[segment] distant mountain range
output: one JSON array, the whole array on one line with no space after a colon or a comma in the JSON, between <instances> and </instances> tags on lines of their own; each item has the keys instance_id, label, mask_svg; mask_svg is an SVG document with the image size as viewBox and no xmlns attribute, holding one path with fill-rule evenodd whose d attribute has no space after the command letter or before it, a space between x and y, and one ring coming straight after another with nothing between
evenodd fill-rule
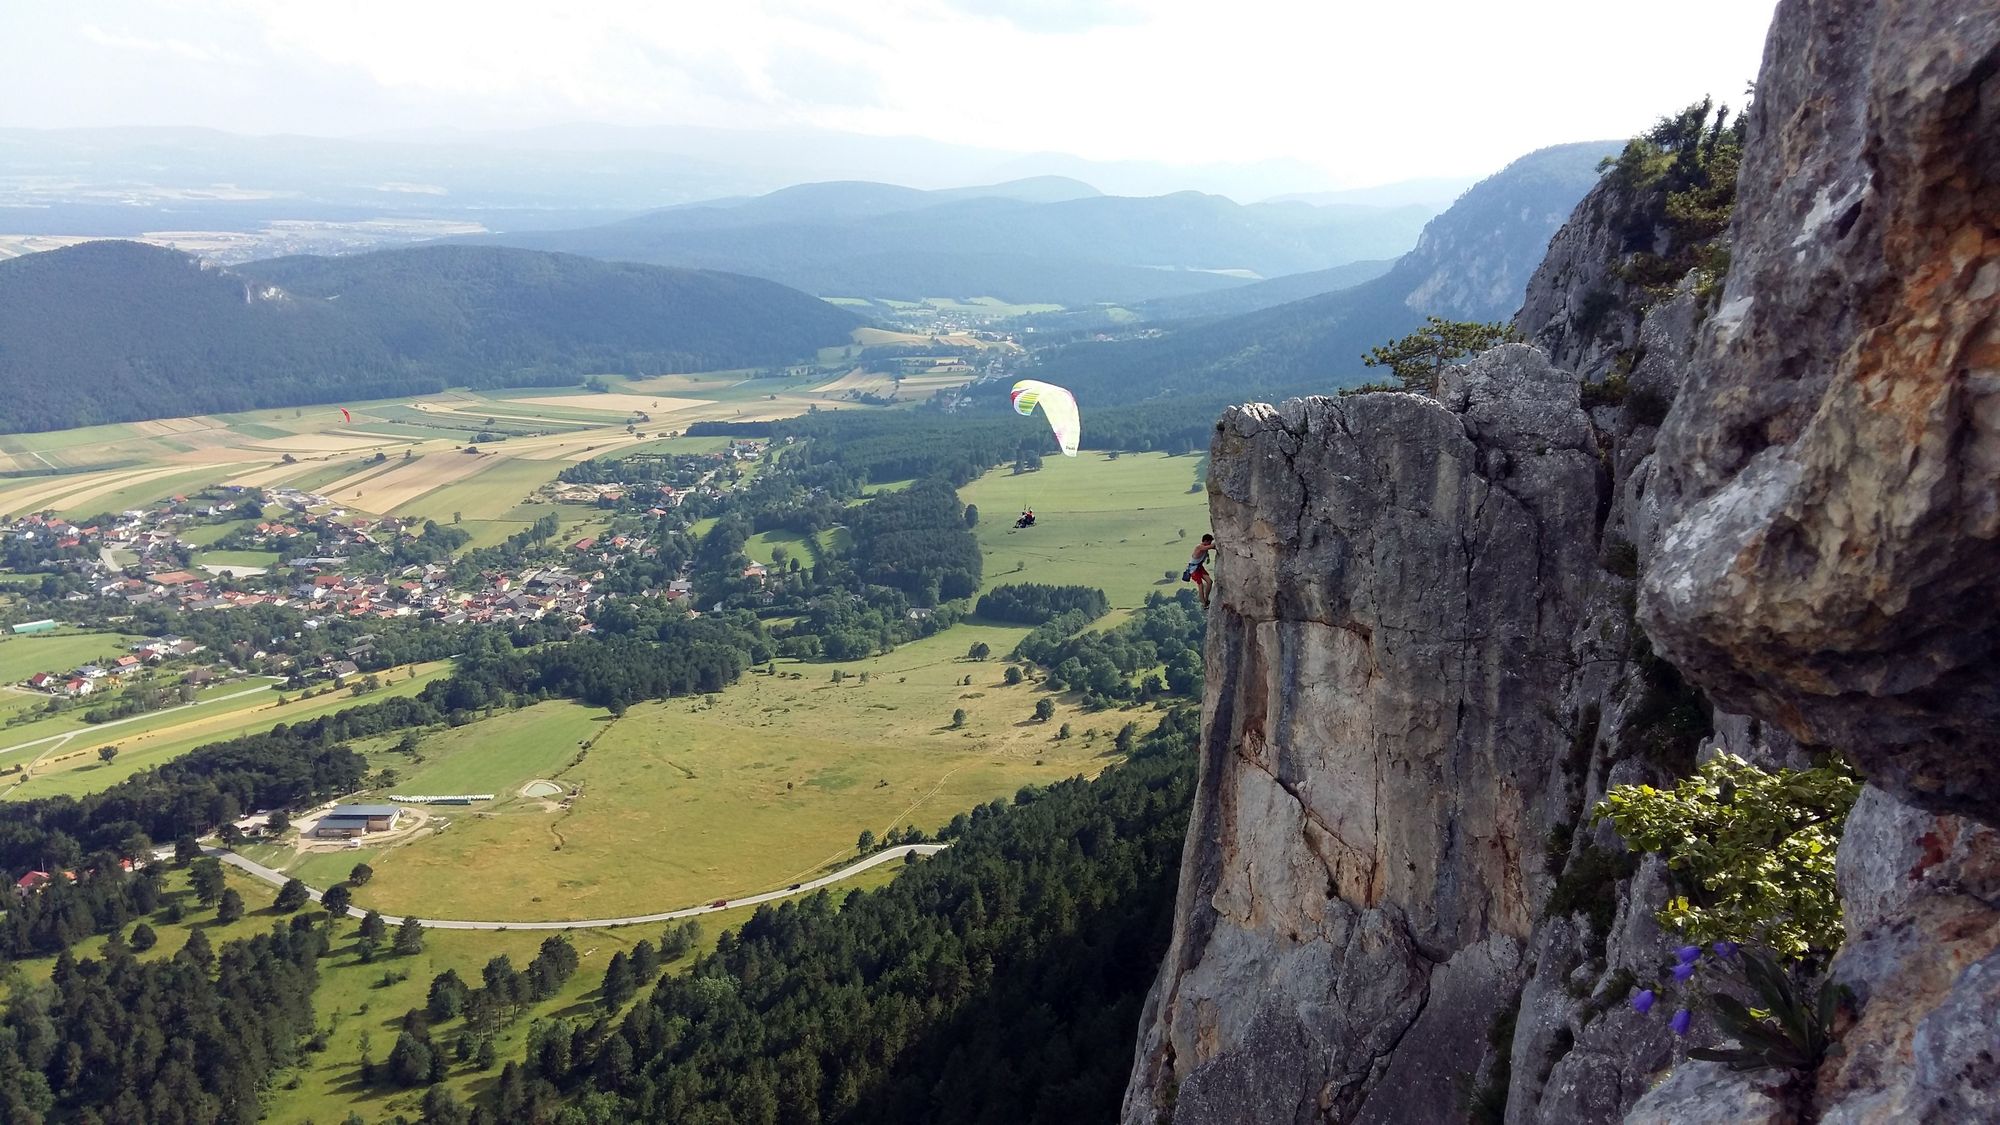
<instances>
[{"instance_id":1,"label":"distant mountain range","mask_svg":"<svg viewBox=\"0 0 2000 1125\"><path fill-rule=\"evenodd\" d=\"M1394 256L1411 247L1430 212L1421 207L1316 206L1298 202L1240 205L1224 197L1188 192L1152 197L1104 196L1080 181L1046 177L981 187L925 191L867 182L808 183L752 199L676 207L588 229L482 236L465 241L583 254L597 258L726 270L764 277L820 295L901 299L993 297L1019 303L1138 302L1242 286L1250 281Z\"/></svg>"},{"instance_id":2,"label":"distant mountain range","mask_svg":"<svg viewBox=\"0 0 2000 1125\"><path fill-rule=\"evenodd\" d=\"M433 392L450 385L505 386L569 384L587 373L709 369L788 362L847 340L859 319L825 302L763 279L494 247L430 246L335 258L297 257L256 262L227 270L205 267L190 255L136 243L107 240L0 262L0 433L127 420Z\"/></svg>"},{"instance_id":3,"label":"distant mountain range","mask_svg":"<svg viewBox=\"0 0 2000 1125\"><path fill-rule=\"evenodd\" d=\"M1136 322L1150 323L1216 319L1256 311L1355 286L1384 274L1396 264L1394 259L1357 261L1328 269L1298 273L1228 288L1134 303L1130 306L1102 305L1070 311L1026 317L1017 323L1038 331L1064 332L1128 327Z\"/></svg>"},{"instance_id":4,"label":"distant mountain range","mask_svg":"<svg viewBox=\"0 0 2000 1125\"><path fill-rule=\"evenodd\" d=\"M1426 226L1416 247L1381 276L1352 287L1219 320L1202 322L1148 337L1071 343L1040 352L1040 374L1069 386L1090 403L1115 403L1225 391L1238 402L1249 394L1331 390L1364 382L1370 375L1359 359L1369 348L1409 333L1429 314L1456 320L1492 321L1510 318L1521 302L1528 279L1545 254L1548 242L1597 178L1599 159L1617 152L1623 142L1588 142L1544 149L1524 157L1473 187Z\"/></svg>"}]
</instances>

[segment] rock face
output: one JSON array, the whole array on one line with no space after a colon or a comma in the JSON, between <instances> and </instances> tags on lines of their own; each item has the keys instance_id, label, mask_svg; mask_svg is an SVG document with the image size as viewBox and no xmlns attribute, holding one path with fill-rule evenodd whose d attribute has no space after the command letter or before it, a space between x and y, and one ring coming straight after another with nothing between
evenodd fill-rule
<instances>
[{"instance_id":1,"label":"rock face","mask_svg":"<svg viewBox=\"0 0 2000 1125\"><path fill-rule=\"evenodd\" d=\"M1810 1102L1823 1122L2000 1120L2000 795L2000 600L1993 585L2000 574L2000 9L1985 1L1787 3L1780 6L1761 77L1734 223L1735 265L1658 445L1659 513L1670 524L1645 582L1641 617L1663 650L1720 699L1850 758L1872 782L1846 825L1838 864L1848 935L1833 974L1853 991L1860 1011L1816 1076Z\"/></svg>"},{"instance_id":2,"label":"rock face","mask_svg":"<svg viewBox=\"0 0 2000 1125\"><path fill-rule=\"evenodd\" d=\"M1440 403L1391 394L1241 408L1226 415L1212 446L1211 509L1225 551L1210 629L1203 774L1183 864L1173 943L1145 1015L1123 1117L1129 1123L1440 1121L1964 1121L2000 1120L2000 418L2000 12L1989 0L1783 0L1766 50L1732 229L1734 257L1720 298L1632 290L1619 259L1662 235L1631 220L1651 207L1607 179L1556 237L1515 322L1536 347L1505 347L1448 376ZM1676 1040L1624 1000L1671 955L1653 916L1669 892L1659 859L1634 862L1586 812L1612 784L1668 781L1715 744L1770 765L1840 751L1872 781L1849 821L1839 860L1849 937L1832 970L1854 996L1852 1019L1819 1072L1788 1084L1729 1076L1677 1059Z\"/></svg>"},{"instance_id":3,"label":"rock face","mask_svg":"<svg viewBox=\"0 0 2000 1125\"><path fill-rule=\"evenodd\" d=\"M1660 435L1662 507L1674 526L1646 581L1641 619L1667 656L1697 674L1718 701L1779 723L1805 742L1843 749L1876 783L1925 808L2000 819L2000 596L2000 162L2000 8L1983 0L1788 2L1780 6L1757 91L1733 230L1734 265L1687 382Z\"/></svg>"},{"instance_id":4,"label":"rock face","mask_svg":"<svg viewBox=\"0 0 2000 1125\"><path fill-rule=\"evenodd\" d=\"M1544 706L1562 680L1583 603L1568 596L1594 568L1598 461L1575 382L1529 347L1507 346L1450 375L1440 401L1393 393L1231 410L1215 436L1210 484L1213 522L1224 553L1209 636L1205 765L1182 872L1175 939L1146 1017L1126 1121L1273 1122L1446 1120L1463 1112L1473 1062L1488 1055L1488 1026L1513 1003L1548 880L1538 861L1547 827L1571 814L1556 775L1568 733Z\"/></svg>"}]
</instances>

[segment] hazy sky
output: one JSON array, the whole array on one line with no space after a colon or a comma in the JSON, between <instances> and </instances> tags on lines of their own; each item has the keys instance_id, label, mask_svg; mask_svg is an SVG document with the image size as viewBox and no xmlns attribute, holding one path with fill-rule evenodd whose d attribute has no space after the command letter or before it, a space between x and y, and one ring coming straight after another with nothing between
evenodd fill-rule
<instances>
[{"instance_id":1,"label":"hazy sky","mask_svg":"<svg viewBox=\"0 0 2000 1125\"><path fill-rule=\"evenodd\" d=\"M982 0L534 0L0 0L0 126L203 125L236 131L347 135L416 127L509 129L584 121L753 128L805 124L869 133L917 135L993 148L1182 163L1291 159L1324 168L1330 185L1485 172L1546 143L1626 136L1705 92L1735 104L1754 75L1775 0L1679 0L1670 6L1626 0Z\"/></svg>"}]
</instances>

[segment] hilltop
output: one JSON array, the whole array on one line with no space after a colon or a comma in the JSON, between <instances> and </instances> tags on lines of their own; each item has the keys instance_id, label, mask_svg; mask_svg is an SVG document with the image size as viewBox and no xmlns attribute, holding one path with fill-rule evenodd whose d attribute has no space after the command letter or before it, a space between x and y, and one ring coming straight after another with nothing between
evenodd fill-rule
<instances>
[{"instance_id":1,"label":"hilltop","mask_svg":"<svg viewBox=\"0 0 2000 1125\"><path fill-rule=\"evenodd\" d=\"M131 242L105 241L0 262L0 431L40 430L162 416L433 392L448 386L554 385L594 372L709 369L784 362L845 341L859 321L850 313L766 280L712 272L598 262L578 257L494 247L430 246L337 258L293 257L216 270L183 253Z\"/></svg>"},{"instance_id":2,"label":"hilltop","mask_svg":"<svg viewBox=\"0 0 2000 1125\"><path fill-rule=\"evenodd\" d=\"M1079 305L1102 301L1130 302L1229 288L1262 278L1329 268L1360 260L1392 257L1410 247L1430 212L1423 207L1315 206L1300 201L1241 205L1225 197L1192 192L1150 197L1106 196L1073 179L1044 177L985 187L928 191L862 182L805 184L753 199L677 207L591 228L481 236L473 241L583 254L600 258L729 270L765 277L821 295L919 299L929 296L993 296L1010 301Z\"/></svg>"},{"instance_id":3,"label":"hilltop","mask_svg":"<svg viewBox=\"0 0 2000 1125\"><path fill-rule=\"evenodd\" d=\"M1043 361L1046 374L1092 394L1094 402L1132 401L1176 393L1198 393L1226 382L1237 396L1314 383L1322 389L1362 382L1361 356L1368 348L1412 331L1428 315L1483 321L1506 319L1519 308L1530 277L1553 236L1598 178L1597 162L1620 147L1611 141L1554 146L1525 156L1468 190L1452 207L1426 225L1416 247L1378 278L1344 289L1162 334L1127 340L1079 343L1049 350Z\"/></svg>"}]
</instances>

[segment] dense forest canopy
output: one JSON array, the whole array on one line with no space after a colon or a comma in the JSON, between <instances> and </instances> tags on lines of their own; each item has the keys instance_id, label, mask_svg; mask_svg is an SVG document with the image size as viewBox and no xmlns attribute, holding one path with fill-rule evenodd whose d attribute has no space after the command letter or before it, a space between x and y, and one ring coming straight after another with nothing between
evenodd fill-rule
<instances>
[{"instance_id":1,"label":"dense forest canopy","mask_svg":"<svg viewBox=\"0 0 2000 1125\"><path fill-rule=\"evenodd\" d=\"M219 270L177 251L129 242L95 242L0 262L0 431L44 430L123 420L437 392L448 386L560 385L592 372L695 370L787 362L846 341L858 318L822 301L761 279L488 247L432 246L332 258L293 257Z\"/></svg>"}]
</instances>

